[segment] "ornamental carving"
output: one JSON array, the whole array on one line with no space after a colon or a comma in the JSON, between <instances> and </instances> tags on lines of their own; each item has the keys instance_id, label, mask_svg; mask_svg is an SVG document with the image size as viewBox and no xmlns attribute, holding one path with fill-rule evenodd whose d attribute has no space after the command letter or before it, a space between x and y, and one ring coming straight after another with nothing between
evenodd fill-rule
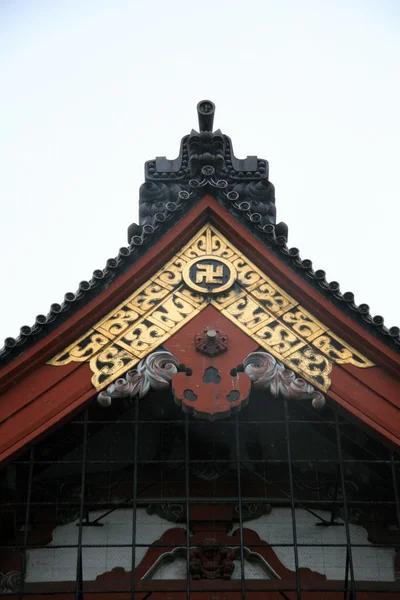
<instances>
[{"instance_id":1,"label":"ornamental carving","mask_svg":"<svg viewBox=\"0 0 400 600\"><path fill-rule=\"evenodd\" d=\"M151 354L141 361L136 369L128 371L125 378L120 378L98 394L98 400L99 404L106 407L111 405L112 399L119 398L132 398L137 396L139 399L145 396L150 389L165 389L169 387L173 377L178 371L178 360L170 352L160 351Z\"/></svg>"},{"instance_id":2,"label":"ornamental carving","mask_svg":"<svg viewBox=\"0 0 400 600\"><path fill-rule=\"evenodd\" d=\"M302 380L323 392L330 388L330 373L333 364L349 364L362 368L372 367L373 363L341 339L290 296L251 262L211 225L206 225L169 261L154 276L77 340L49 361L54 366L87 361L93 373L92 382L97 391L101 391L133 369L148 355L155 351L167 340L208 306L211 305L257 343L262 349L296 375L288 382L278 368L280 390L297 389L300 384L293 381Z\"/></svg>"},{"instance_id":3,"label":"ornamental carving","mask_svg":"<svg viewBox=\"0 0 400 600\"><path fill-rule=\"evenodd\" d=\"M298 378L292 370L288 369L271 355L265 352L252 352L246 358L243 364L245 373L247 374L256 388L267 390L275 397L282 396L288 398L292 398L298 400L312 400L312 405L316 408L322 408L325 404L325 400L324 396L306 381L302 378Z\"/></svg>"},{"instance_id":4,"label":"ornamental carving","mask_svg":"<svg viewBox=\"0 0 400 600\"><path fill-rule=\"evenodd\" d=\"M215 538L206 538L196 547L191 549L189 557L189 569L193 580L208 579L221 579L228 580L230 579L235 567L234 563L235 555L232 549L222 546Z\"/></svg>"},{"instance_id":5,"label":"ornamental carving","mask_svg":"<svg viewBox=\"0 0 400 600\"><path fill-rule=\"evenodd\" d=\"M271 504L265 503L242 503L242 520L245 521L256 519L266 515L270 514L272 510ZM239 505L235 507L235 511L237 515L236 519L239 519Z\"/></svg>"},{"instance_id":6,"label":"ornamental carving","mask_svg":"<svg viewBox=\"0 0 400 600\"><path fill-rule=\"evenodd\" d=\"M227 335L217 330L212 329L208 329L196 335L195 339L195 343L197 351L208 356L215 356L221 354L227 350L228 346L228 339Z\"/></svg>"},{"instance_id":7,"label":"ornamental carving","mask_svg":"<svg viewBox=\"0 0 400 600\"><path fill-rule=\"evenodd\" d=\"M273 185L269 180L269 166L267 161L253 156L242 159L235 158L230 138L219 130L213 131L215 106L210 100L204 100L197 105L199 132L193 130L182 139L179 156L173 161L160 156L145 163L145 183L141 186L139 196L139 225L133 224L128 228L128 242L138 242L144 236L155 231L176 212L183 212L208 191L232 212L244 215L261 229L273 227L277 235L287 239L288 229L285 223L276 224L275 190Z\"/></svg>"},{"instance_id":8,"label":"ornamental carving","mask_svg":"<svg viewBox=\"0 0 400 600\"><path fill-rule=\"evenodd\" d=\"M158 516L171 522L184 522L186 518L186 512L185 508L183 504L175 503L163 503L159 504L149 504L146 509L146 512L150 515L156 514Z\"/></svg>"},{"instance_id":9,"label":"ornamental carving","mask_svg":"<svg viewBox=\"0 0 400 600\"><path fill-rule=\"evenodd\" d=\"M232 375L232 367L243 362L243 357L252 351L257 349L257 344L236 327L212 306L207 306L199 317L190 323L165 343L168 350L177 352L188 369L186 373L181 372L176 374L171 382L175 401L186 412L207 420L213 420L226 417L239 411L247 403L251 389L251 381L245 372L238 372ZM198 347L194 342L198 334L198 323L209 324L204 328L212 341L217 335L217 330L230 335L234 343L227 345L225 352L214 351L212 342L207 345L211 352L203 352L199 356ZM201 477L205 478L219 476L214 468L208 469L202 468Z\"/></svg>"},{"instance_id":10,"label":"ornamental carving","mask_svg":"<svg viewBox=\"0 0 400 600\"><path fill-rule=\"evenodd\" d=\"M17 571L12 571L5 573L0 573L0 594L15 594L20 591L21 583L21 572Z\"/></svg>"},{"instance_id":11,"label":"ornamental carving","mask_svg":"<svg viewBox=\"0 0 400 600\"><path fill-rule=\"evenodd\" d=\"M182 274L184 281L189 288L197 292L211 294L219 294L230 288L233 284L236 278L236 270L233 264L224 258L206 255L194 258L185 265Z\"/></svg>"}]
</instances>

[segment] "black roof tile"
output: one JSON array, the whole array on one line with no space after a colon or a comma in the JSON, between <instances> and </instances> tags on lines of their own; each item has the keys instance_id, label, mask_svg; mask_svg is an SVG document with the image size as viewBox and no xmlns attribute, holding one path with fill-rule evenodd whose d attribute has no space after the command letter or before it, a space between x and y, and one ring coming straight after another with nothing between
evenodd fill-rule
<instances>
[{"instance_id":1,"label":"black roof tile","mask_svg":"<svg viewBox=\"0 0 400 600\"><path fill-rule=\"evenodd\" d=\"M110 258L103 270L95 270L91 279L80 283L77 292L65 294L63 304L52 304L48 315L38 315L33 326L22 326L18 338L6 338L4 346L0 351L0 366L12 360L27 348L49 333L103 290L151 247L160 237L180 220L202 196L208 193L213 196L252 233L317 290L377 337L393 348L400 351L400 327L385 327L383 317L371 315L367 304L356 305L353 292L342 293L337 282L328 282L323 270L314 271L311 260L302 260L298 249L287 246L288 229L285 223L276 223L276 215L274 187L268 178L268 161L252 156L240 160L235 157L230 138L219 131L213 132L212 127L215 108L211 101L203 101L198 104L199 132L193 131L182 139L180 153L176 160L168 160L161 156L145 164L145 183L140 187L139 202L139 224L132 224L128 229L128 247L121 248L116 259Z\"/></svg>"}]
</instances>

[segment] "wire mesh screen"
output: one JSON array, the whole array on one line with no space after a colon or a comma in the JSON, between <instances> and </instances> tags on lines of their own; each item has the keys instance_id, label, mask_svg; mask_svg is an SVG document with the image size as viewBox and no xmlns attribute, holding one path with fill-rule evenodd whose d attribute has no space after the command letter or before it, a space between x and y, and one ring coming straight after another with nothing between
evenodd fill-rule
<instances>
[{"instance_id":1,"label":"wire mesh screen","mask_svg":"<svg viewBox=\"0 0 400 600\"><path fill-rule=\"evenodd\" d=\"M93 402L80 414L1 470L1 506L0 593L20 598L49 595L80 598L106 593L128 598L238 598L314 598L367 598L379 594L396 598L400 589L398 580L400 539L399 455L327 405L320 413L306 403L276 399L260 392L253 393L247 406L230 418L211 422L194 418L180 410L169 393L151 393L139 403L122 400L105 409Z\"/></svg>"}]
</instances>

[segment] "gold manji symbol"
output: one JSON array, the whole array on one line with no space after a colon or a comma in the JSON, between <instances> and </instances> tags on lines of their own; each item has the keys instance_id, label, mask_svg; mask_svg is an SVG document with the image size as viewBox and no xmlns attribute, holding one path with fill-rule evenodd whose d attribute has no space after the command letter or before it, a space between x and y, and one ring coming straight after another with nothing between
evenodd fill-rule
<instances>
[{"instance_id":1,"label":"gold manji symbol","mask_svg":"<svg viewBox=\"0 0 400 600\"><path fill-rule=\"evenodd\" d=\"M204 282L207 284L223 284L223 265L216 266L209 264L197 264L196 283L200 283Z\"/></svg>"},{"instance_id":2,"label":"gold manji symbol","mask_svg":"<svg viewBox=\"0 0 400 600\"><path fill-rule=\"evenodd\" d=\"M227 260L223 258L210 255L206 255L195 258L185 265L182 273L183 279L187 286L193 290L198 292L215 294L220 293L230 288L233 284L237 277L236 270L233 264Z\"/></svg>"}]
</instances>

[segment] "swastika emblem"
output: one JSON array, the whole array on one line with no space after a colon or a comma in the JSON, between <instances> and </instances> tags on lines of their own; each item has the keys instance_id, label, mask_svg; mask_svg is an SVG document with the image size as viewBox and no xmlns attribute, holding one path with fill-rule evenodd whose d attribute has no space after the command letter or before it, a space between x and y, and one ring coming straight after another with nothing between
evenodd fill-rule
<instances>
[{"instance_id":1,"label":"swastika emblem","mask_svg":"<svg viewBox=\"0 0 400 600\"><path fill-rule=\"evenodd\" d=\"M236 269L230 262L220 257L206 256L202 256L191 260L184 268L182 275L185 282L190 288L198 292L216 294L224 291L233 285L236 278Z\"/></svg>"},{"instance_id":2,"label":"swastika emblem","mask_svg":"<svg viewBox=\"0 0 400 600\"><path fill-rule=\"evenodd\" d=\"M200 283L204 282L207 284L223 284L223 266L221 265L215 267L211 264L198 264L197 267L196 279L196 283Z\"/></svg>"}]
</instances>

